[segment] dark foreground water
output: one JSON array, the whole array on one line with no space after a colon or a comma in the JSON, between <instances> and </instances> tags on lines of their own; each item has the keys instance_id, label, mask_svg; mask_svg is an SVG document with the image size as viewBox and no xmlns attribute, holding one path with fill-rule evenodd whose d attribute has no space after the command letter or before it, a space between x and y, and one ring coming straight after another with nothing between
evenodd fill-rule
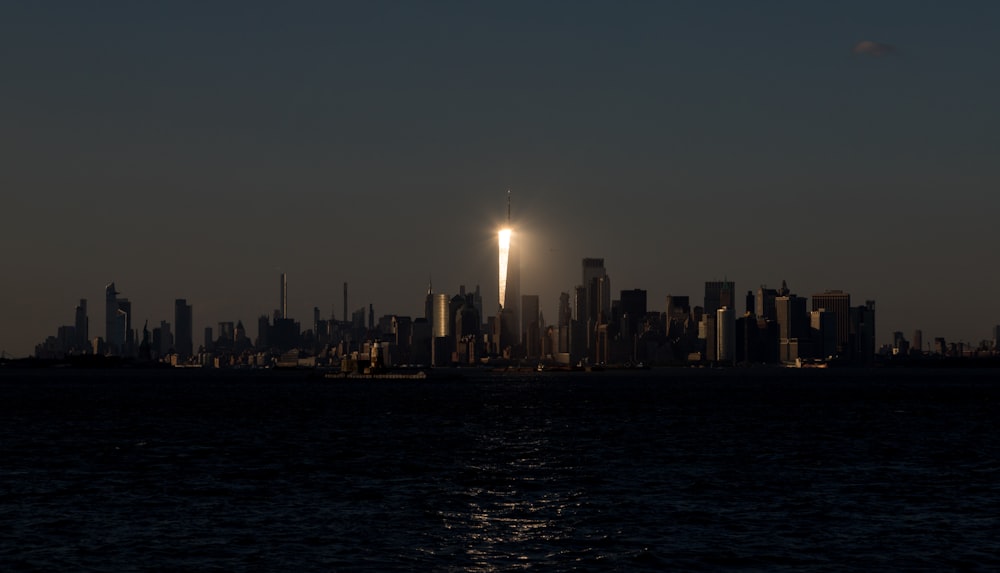
<instances>
[{"instance_id":1,"label":"dark foreground water","mask_svg":"<svg viewBox=\"0 0 1000 573\"><path fill-rule=\"evenodd\" d=\"M415 382L355 382L312 380L296 374L210 375L186 372L0 372L0 571L261 571L758 570L1000 570L1000 371L732 372L677 371Z\"/></svg>"}]
</instances>

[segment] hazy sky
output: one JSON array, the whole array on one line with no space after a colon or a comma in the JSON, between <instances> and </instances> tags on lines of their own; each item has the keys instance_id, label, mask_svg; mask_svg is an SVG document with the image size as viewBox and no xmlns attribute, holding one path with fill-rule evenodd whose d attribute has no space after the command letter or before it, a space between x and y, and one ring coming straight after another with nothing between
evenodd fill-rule
<instances>
[{"instance_id":1,"label":"hazy sky","mask_svg":"<svg viewBox=\"0 0 1000 573\"><path fill-rule=\"evenodd\" d=\"M0 250L0 350L23 356L62 324L71 324L78 298L90 300L90 336L104 336L103 287L112 279L133 304L135 326L172 319L175 297L193 304L196 343L204 326L241 318L254 336L256 317L278 306L278 273L288 272L290 313L309 327L313 305L342 319L341 284L349 281L351 310L374 303L376 314L420 314L429 275L440 293L481 284L487 302L496 301L496 228L510 187L523 250L522 293L538 293L548 321L555 319L558 294L580 282L580 258L604 256L614 289L647 288L650 309L662 309L665 294L687 294L700 305L704 281L729 277L741 292L786 281L801 296L837 287L851 293L853 303L876 299L878 340L888 341L893 330L977 342L1000 320L1000 266L997 258L1000 172L999 2L307 2L36 2L0 4Z\"/></svg>"}]
</instances>

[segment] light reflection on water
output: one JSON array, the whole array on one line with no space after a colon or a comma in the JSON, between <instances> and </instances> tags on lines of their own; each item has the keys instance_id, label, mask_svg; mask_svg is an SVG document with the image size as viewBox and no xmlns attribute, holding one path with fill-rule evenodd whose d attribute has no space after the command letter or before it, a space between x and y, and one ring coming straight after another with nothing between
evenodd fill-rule
<instances>
[{"instance_id":1,"label":"light reflection on water","mask_svg":"<svg viewBox=\"0 0 1000 573\"><path fill-rule=\"evenodd\" d=\"M562 553L555 545L572 536L573 531L564 518L572 496L558 490L559 478L558 463L542 456L555 452L548 437L543 435L545 424L535 427L488 431L478 434L477 447L481 452L488 452L495 464L468 464L466 470L477 473L494 487L470 486L458 493L468 499L465 511L445 516L448 528L457 531L471 566L465 570L479 572L526 569Z\"/></svg>"},{"instance_id":2,"label":"light reflection on water","mask_svg":"<svg viewBox=\"0 0 1000 573\"><path fill-rule=\"evenodd\" d=\"M421 571L614 570L633 571L745 569L834 571L879 568L915 570L996 570L1000 564L990 532L998 530L999 388L992 373L987 380L897 376L895 383L837 378L772 380L770 373L666 381L573 379L564 383L330 384L304 381L201 379L54 379L49 383L0 384L1 516L8 542L0 544L0 571L34 570Z\"/></svg>"}]
</instances>

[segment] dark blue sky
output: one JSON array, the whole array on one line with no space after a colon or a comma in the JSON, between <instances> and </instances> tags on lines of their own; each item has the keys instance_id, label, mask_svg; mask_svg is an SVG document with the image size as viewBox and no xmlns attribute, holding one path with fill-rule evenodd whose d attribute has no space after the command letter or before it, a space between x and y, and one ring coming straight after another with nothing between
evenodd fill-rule
<instances>
[{"instance_id":1,"label":"dark blue sky","mask_svg":"<svg viewBox=\"0 0 1000 573\"><path fill-rule=\"evenodd\" d=\"M419 314L429 274L440 292L481 284L488 301L496 300L495 231L510 187L525 257L521 292L540 294L544 314L553 320L559 292L579 283L581 257L604 257L615 289L646 288L652 309L661 309L667 292L701 299L704 281L729 277L741 291L786 280L801 296L836 287L877 302L879 341L897 330L978 342L1000 318L1000 274L996 261L1000 137L998 57L1000 4L989 2L673 2L423 3L25 2L0 5L0 137L4 279L0 285L0 348L18 356L71 319L78 298L90 299L91 336L103 335L103 286L112 279L133 303L136 321L172 320L173 298L184 297L194 306L196 330L223 320L253 321L276 306L278 273L289 273L291 313L308 324L313 306L341 315L341 284L351 283L351 309L374 303L376 313ZM863 40L890 47L851 52Z\"/></svg>"}]
</instances>

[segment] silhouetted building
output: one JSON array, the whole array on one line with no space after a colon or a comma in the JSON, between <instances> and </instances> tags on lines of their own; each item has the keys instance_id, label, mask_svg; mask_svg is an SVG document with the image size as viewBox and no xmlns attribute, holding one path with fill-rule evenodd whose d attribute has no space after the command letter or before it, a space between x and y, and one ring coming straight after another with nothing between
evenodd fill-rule
<instances>
[{"instance_id":1,"label":"silhouetted building","mask_svg":"<svg viewBox=\"0 0 1000 573\"><path fill-rule=\"evenodd\" d=\"M799 338L806 338L809 333L809 318L806 310L807 298L792 295L780 296L775 299L776 315L780 338L784 339Z\"/></svg>"},{"instance_id":2,"label":"silhouetted building","mask_svg":"<svg viewBox=\"0 0 1000 573\"><path fill-rule=\"evenodd\" d=\"M702 348L702 358L706 361L714 361L717 357L718 334L717 331L717 314L704 313L699 322L699 330L698 335Z\"/></svg>"},{"instance_id":3,"label":"silhouetted building","mask_svg":"<svg viewBox=\"0 0 1000 573\"><path fill-rule=\"evenodd\" d=\"M481 330L482 322L481 318L475 306L475 301L471 295L467 295L464 302L458 309L456 313L454 334L457 340L471 337L478 339Z\"/></svg>"},{"instance_id":4,"label":"silhouetted building","mask_svg":"<svg viewBox=\"0 0 1000 573\"><path fill-rule=\"evenodd\" d=\"M673 321L686 322L691 316L691 308L688 296L671 295L669 293L666 298L665 305L666 321Z\"/></svg>"},{"instance_id":5,"label":"silhouetted building","mask_svg":"<svg viewBox=\"0 0 1000 573\"><path fill-rule=\"evenodd\" d=\"M592 279L588 291L588 296L590 323L588 330L592 337L596 336L597 331L602 331L602 339L597 348L607 357L601 362L610 361L610 341L613 334L608 328L613 316L613 309L610 295L611 287L610 278L607 274Z\"/></svg>"},{"instance_id":6,"label":"silhouetted building","mask_svg":"<svg viewBox=\"0 0 1000 573\"><path fill-rule=\"evenodd\" d=\"M733 364L735 357L735 312L730 307L724 306L716 310L716 330L717 338L715 359L720 363L727 364Z\"/></svg>"},{"instance_id":7,"label":"silhouetted building","mask_svg":"<svg viewBox=\"0 0 1000 573\"><path fill-rule=\"evenodd\" d=\"M475 294L469 293L460 297L464 300L455 313L453 337L456 342L456 360L460 363L476 363L480 357L483 349L480 338L482 320L476 307Z\"/></svg>"},{"instance_id":8,"label":"silhouetted building","mask_svg":"<svg viewBox=\"0 0 1000 573\"><path fill-rule=\"evenodd\" d=\"M757 318L773 321L777 320L775 301L778 295L778 291L774 289L769 289L762 285L756 293L755 302L755 308L754 312ZM786 294L782 296L787 296L787 292Z\"/></svg>"},{"instance_id":9,"label":"silhouetted building","mask_svg":"<svg viewBox=\"0 0 1000 573\"><path fill-rule=\"evenodd\" d=\"M161 320L159 327L154 328L152 332L152 340L151 349L155 357L161 358L165 357L175 350L175 339L171 331L170 323Z\"/></svg>"},{"instance_id":10,"label":"silhouetted building","mask_svg":"<svg viewBox=\"0 0 1000 573\"><path fill-rule=\"evenodd\" d=\"M256 348L261 351L267 350L270 346L269 336L270 326L270 318L265 314L258 317L258 335L255 344Z\"/></svg>"},{"instance_id":11,"label":"silhouetted building","mask_svg":"<svg viewBox=\"0 0 1000 573\"><path fill-rule=\"evenodd\" d=\"M867 299L863 306L854 307L850 308L849 325L849 356L854 360L865 363L869 363L874 360L876 343L875 318L875 301Z\"/></svg>"},{"instance_id":12,"label":"silhouetted building","mask_svg":"<svg viewBox=\"0 0 1000 573\"><path fill-rule=\"evenodd\" d=\"M391 341L393 345L397 349L400 360L404 363L410 363L412 355L411 351L412 329L413 320L408 316L403 316L393 315L391 323Z\"/></svg>"},{"instance_id":13,"label":"silhouetted building","mask_svg":"<svg viewBox=\"0 0 1000 573\"><path fill-rule=\"evenodd\" d=\"M837 353L844 356L850 356L851 347L849 343L850 327L850 295L840 290L828 290L823 293L812 295L812 310L824 309L833 313L835 317L837 342Z\"/></svg>"},{"instance_id":14,"label":"silhouetted building","mask_svg":"<svg viewBox=\"0 0 1000 573\"><path fill-rule=\"evenodd\" d=\"M423 317L429 324L433 324L434 308L434 296L432 282L429 282L424 302L424 313Z\"/></svg>"},{"instance_id":15,"label":"silhouetted building","mask_svg":"<svg viewBox=\"0 0 1000 573\"><path fill-rule=\"evenodd\" d=\"M633 289L620 291L620 300L622 319L622 323L619 328L623 335L629 337L639 334L642 323L647 313L647 291L640 289Z\"/></svg>"},{"instance_id":16,"label":"silhouetted building","mask_svg":"<svg viewBox=\"0 0 1000 573\"><path fill-rule=\"evenodd\" d=\"M105 341L107 355L122 355L126 341L126 333L130 326L130 317L127 312L122 310L117 295L120 294L116 289L114 281L106 286L106 300Z\"/></svg>"},{"instance_id":17,"label":"silhouetted building","mask_svg":"<svg viewBox=\"0 0 1000 573\"><path fill-rule=\"evenodd\" d=\"M247 336L245 328L241 320L238 320L233 332L233 351L238 354L248 350L252 347L249 337Z\"/></svg>"},{"instance_id":18,"label":"silhouetted building","mask_svg":"<svg viewBox=\"0 0 1000 573\"><path fill-rule=\"evenodd\" d=\"M56 354L60 358L74 351L77 339L76 328L73 326L62 326L57 329L57 346L58 350Z\"/></svg>"},{"instance_id":19,"label":"silhouetted building","mask_svg":"<svg viewBox=\"0 0 1000 573\"><path fill-rule=\"evenodd\" d=\"M233 342L235 337L235 324L230 321L218 322L219 335L217 339L217 346L221 346L231 348Z\"/></svg>"},{"instance_id":20,"label":"silhouetted building","mask_svg":"<svg viewBox=\"0 0 1000 573\"><path fill-rule=\"evenodd\" d=\"M536 359L541 357L541 326L539 321L540 305L538 295L522 295L521 300L522 319L521 322L523 330L521 338L524 349L524 356L530 359Z\"/></svg>"},{"instance_id":21,"label":"silhouetted building","mask_svg":"<svg viewBox=\"0 0 1000 573\"><path fill-rule=\"evenodd\" d=\"M603 258L583 258L582 263L582 277L586 295L583 320L588 323L588 328L592 331L595 325L605 323L611 318L611 289L610 280L605 269Z\"/></svg>"},{"instance_id":22,"label":"silhouetted building","mask_svg":"<svg viewBox=\"0 0 1000 573\"><path fill-rule=\"evenodd\" d=\"M810 354L808 350L809 322L809 317L806 310L807 299L792 294L784 296L778 296L775 300L776 312L779 336L779 358L781 362L794 362L800 358L809 358Z\"/></svg>"},{"instance_id":23,"label":"silhouetted building","mask_svg":"<svg viewBox=\"0 0 1000 573\"><path fill-rule=\"evenodd\" d=\"M836 355L837 350L836 329L836 316L831 312L821 309L810 312L810 337L813 353L815 358L825 359Z\"/></svg>"},{"instance_id":24,"label":"silhouetted building","mask_svg":"<svg viewBox=\"0 0 1000 573\"><path fill-rule=\"evenodd\" d=\"M410 363L415 364L427 365L431 364L431 350L432 332L431 323L425 318L417 318L412 321L411 329L410 350L411 348Z\"/></svg>"},{"instance_id":25,"label":"silhouetted building","mask_svg":"<svg viewBox=\"0 0 1000 573\"><path fill-rule=\"evenodd\" d=\"M483 300L479 285L476 285L475 290L471 292L467 292L465 285L459 285L459 295L468 300L471 305L476 311L481 321L485 317L484 313ZM482 331L482 325L480 325L479 330Z\"/></svg>"},{"instance_id":26,"label":"silhouetted building","mask_svg":"<svg viewBox=\"0 0 1000 573\"><path fill-rule=\"evenodd\" d=\"M283 353L299 347L301 337L300 324L292 319L288 318L276 318L273 323L267 331L267 338L268 348ZM226 338L235 342L235 328L232 323L224 323L220 323L220 332L225 324L227 324L230 330L226 333L221 332L219 339Z\"/></svg>"},{"instance_id":27,"label":"silhouetted building","mask_svg":"<svg viewBox=\"0 0 1000 573\"><path fill-rule=\"evenodd\" d=\"M735 347L734 361L739 364L757 364L769 362L773 362L773 359L768 360L762 346L763 330L759 327L760 323L767 321L759 321L750 314L742 317L738 317L735 322Z\"/></svg>"},{"instance_id":28,"label":"silhouetted building","mask_svg":"<svg viewBox=\"0 0 1000 573\"><path fill-rule=\"evenodd\" d=\"M355 338L359 338L362 336L365 329L366 317L366 309L362 307L352 312L350 320L351 328Z\"/></svg>"},{"instance_id":29,"label":"silhouetted building","mask_svg":"<svg viewBox=\"0 0 1000 573\"><path fill-rule=\"evenodd\" d=\"M725 306L732 309L736 307L735 302L735 283L731 281L725 280L723 281L705 281L704 313L714 315L716 311L721 307Z\"/></svg>"},{"instance_id":30,"label":"silhouetted building","mask_svg":"<svg viewBox=\"0 0 1000 573\"><path fill-rule=\"evenodd\" d=\"M559 298L558 325L557 341L555 346L554 353L567 354L570 352L570 328L572 321L572 309L570 305L570 295L566 292L561 292Z\"/></svg>"},{"instance_id":31,"label":"silhouetted building","mask_svg":"<svg viewBox=\"0 0 1000 573\"><path fill-rule=\"evenodd\" d=\"M288 319L287 308L287 278L285 273L281 273L280 278L280 298L279 302L280 318L284 319Z\"/></svg>"},{"instance_id":32,"label":"silhouetted building","mask_svg":"<svg viewBox=\"0 0 1000 573\"><path fill-rule=\"evenodd\" d=\"M892 346L893 354L899 356L907 356L910 351L910 346L908 342L901 331L895 331L893 334L893 342Z\"/></svg>"},{"instance_id":33,"label":"silhouetted building","mask_svg":"<svg viewBox=\"0 0 1000 573\"><path fill-rule=\"evenodd\" d=\"M780 330L777 321L757 319L757 344L756 348L759 353L751 360L760 363L776 363L780 362L779 354L780 348Z\"/></svg>"},{"instance_id":34,"label":"silhouetted building","mask_svg":"<svg viewBox=\"0 0 1000 573\"><path fill-rule=\"evenodd\" d=\"M570 325L569 340L571 359L573 363L577 363L588 356L589 346L589 337L587 331L587 288L581 284L573 288L572 312L573 318Z\"/></svg>"},{"instance_id":35,"label":"silhouetted building","mask_svg":"<svg viewBox=\"0 0 1000 573\"><path fill-rule=\"evenodd\" d=\"M119 326L124 333L124 343L119 354L123 356L134 357L137 349L136 338L136 334L132 327L132 321L133 315L131 302L128 298L117 299L118 308Z\"/></svg>"},{"instance_id":36,"label":"silhouetted building","mask_svg":"<svg viewBox=\"0 0 1000 573\"><path fill-rule=\"evenodd\" d=\"M187 304L185 299L175 299L175 324L174 349L181 359L185 360L189 358L193 355L193 329L192 306Z\"/></svg>"},{"instance_id":37,"label":"silhouetted building","mask_svg":"<svg viewBox=\"0 0 1000 573\"><path fill-rule=\"evenodd\" d=\"M87 312L87 299L80 299L80 303L75 310L75 319L74 324L75 338L73 344L78 353L89 353L89 318Z\"/></svg>"}]
</instances>

